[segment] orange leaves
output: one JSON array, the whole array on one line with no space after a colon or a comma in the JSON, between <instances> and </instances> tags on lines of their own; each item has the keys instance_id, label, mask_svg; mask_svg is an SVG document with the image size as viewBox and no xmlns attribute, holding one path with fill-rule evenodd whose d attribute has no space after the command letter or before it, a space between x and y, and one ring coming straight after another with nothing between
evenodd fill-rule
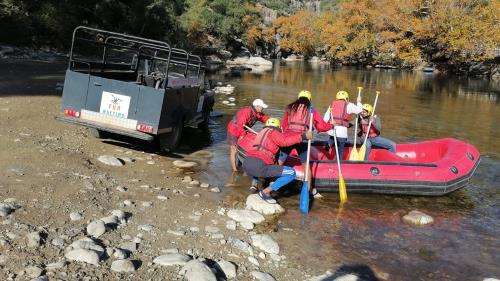
<instances>
[{"instance_id":1,"label":"orange leaves","mask_svg":"<svg viewBox=\"0 0 500 281\"><path fill-rule=\"evenodd\" d=\"M290 51L294 53L303 54L307 56L313 55L315 52L315 44L318 43L318 36L316 28L314 24L315 14L309 11L300 11L293 15L288 17L283 16L276 19L273 26L280 35L281 37L280 47L285 50Z\"/></svg>"}]
</instances>

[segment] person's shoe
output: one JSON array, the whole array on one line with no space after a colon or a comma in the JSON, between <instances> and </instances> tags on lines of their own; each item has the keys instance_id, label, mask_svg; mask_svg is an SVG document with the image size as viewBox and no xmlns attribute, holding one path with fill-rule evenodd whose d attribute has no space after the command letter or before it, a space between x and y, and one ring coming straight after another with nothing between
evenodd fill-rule
<instances>
[{"instance_id":1,"label":"person's shoe","mask_svg":"<svg viewBox=\"0 0 500 281\"><path fill-rule=\"evenodd\" d=\"M256 186L252 185L252 187L251 185L249 189L250 191L250 192L254 194L259 192L259 190Z\"/></svg>"},{"instance_id":2,"label":"person's shoe","mask_svg":"<svg viewBox=\"0 0 500 281\"><path fill-rule=\"evenodd\" d=\"M323 196L316 190L318 189L314 189L313 188L312 193L313 198L318 199L323 198Z\"/></svg>"},{"instance_id":3,"label":"person's shoe","mask_svg":"<svg viewBox=\"0 0 500 281\"><path fill-rule=\"evenodd\" d=\"M275 204L278 202L273 198L270 196L272 195L269 195L263 192L264 191L259 191L259 193L258 193L261 198L265 201L270 204Z\"/></svg>"}]
</instances>

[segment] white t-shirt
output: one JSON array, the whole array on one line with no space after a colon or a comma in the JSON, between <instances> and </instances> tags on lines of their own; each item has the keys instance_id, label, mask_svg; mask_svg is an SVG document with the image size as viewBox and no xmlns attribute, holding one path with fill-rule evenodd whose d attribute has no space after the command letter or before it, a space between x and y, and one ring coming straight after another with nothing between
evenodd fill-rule
<instances>
[{"instance_id":1,"label":"white t-shirt","mask_svg":"<svg viewBox=\"0 0 500 281\"><path fill-rule=\"evenodd\" d=\"M347 138L348 136L348 128L344 126L336 125L334 129L327 131L327 135L334 136L334 131L335 129L336 136L340 138ZM359 103L356 105L352 103L348 103L346 110L346 113L351 114L357 114L361 113L362 109L362 105L363 104ZM330 121L330 117L331 111L330 113L330 108L329 106L323 117L324 121Z\"/></svg>"}]
</instances>

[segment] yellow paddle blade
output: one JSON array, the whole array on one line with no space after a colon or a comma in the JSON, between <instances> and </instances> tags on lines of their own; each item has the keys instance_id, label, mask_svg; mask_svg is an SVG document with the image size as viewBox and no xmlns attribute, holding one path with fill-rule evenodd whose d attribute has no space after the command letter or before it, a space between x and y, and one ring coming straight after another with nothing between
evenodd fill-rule
<instances>
[{"instance_id":1,"label":"yellow paddle blade","mask_svg":"<svg viewBox=\"0 0 500 281\"><path fill-rule=\"evenodd\" d=\"M340 176L339 179L339 190L340 202L343 203L347 201L347 197L346 186L344 180L342 176Z\"/></svg>"},{"instance_id":2,"label":"yellow paddle blade","mask_svg":"<svg viewBox=\"0 0 500 281\"><path fill-rule=\"evenodd\" d=\"M358 152L358 160L360 161L364 161L366 153L366 146L364 143L360 148Z\"/></svg>"},{"instance_id":3,"label":"yellow paddle blade","mask_svg":"<svg viewBox=\"0 0 500 281\"><path fill-rule=\"evenodd\" d=\"M354 146L351 151L349 156L349 160L354 161L358 160L359 158L358 151Z\"/></svg>"}]
</instances>

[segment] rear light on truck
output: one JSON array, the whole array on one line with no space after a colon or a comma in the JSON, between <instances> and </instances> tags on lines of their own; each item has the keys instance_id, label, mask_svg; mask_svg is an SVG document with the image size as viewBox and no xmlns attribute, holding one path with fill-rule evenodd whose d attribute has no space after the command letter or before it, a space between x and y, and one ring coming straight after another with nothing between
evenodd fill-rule
<instances>
[{"instance_id":1,"label":"rear light on truck","mask_svg":"<svg viewBox=\"0 0 500 281\"><path fill-rule=\"evenodd\" d=\"M137 130L142 132L151 133L153 132L153 126L146 125L142 124L137 124L136 129Z\"/></svg>"},{"instance_id":2,"label":"rear light on truck","mask_svg":"<svg viewBox=\"0 0 500 281\"><path fill-rule=\"evenodd\" d=\"M64 114L70 116L79 118L77 117L80 117L80 112L75 110L68 109L64 109Z\"/></svg>"}]
</instances>

